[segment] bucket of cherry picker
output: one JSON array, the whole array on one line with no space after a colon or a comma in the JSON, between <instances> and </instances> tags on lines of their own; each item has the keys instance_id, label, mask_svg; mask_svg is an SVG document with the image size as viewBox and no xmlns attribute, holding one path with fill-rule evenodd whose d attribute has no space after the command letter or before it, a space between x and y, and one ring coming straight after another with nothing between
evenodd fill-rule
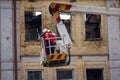
<instances>
[{"instance_id":1,"label":"bucket of cherry picker","mask_svg":"<svg viewBox=\"0 0 120 80\"><path fill-rule=\"evenodd\" d=\"M51 39L48 39L48 43L47 46L44 39L42 39L42 43L41 43L43 46L42 50L45 50L39 55L43 55L43 59L42 63L44 67L49 67L64 66L69 65L70 61L70 50L68 49L70 49L68 45L66 43L65 45L64 38L58 37L56 37L56 41L54 45L51 45L50 40Z\"/></svg>"}]
</instances>

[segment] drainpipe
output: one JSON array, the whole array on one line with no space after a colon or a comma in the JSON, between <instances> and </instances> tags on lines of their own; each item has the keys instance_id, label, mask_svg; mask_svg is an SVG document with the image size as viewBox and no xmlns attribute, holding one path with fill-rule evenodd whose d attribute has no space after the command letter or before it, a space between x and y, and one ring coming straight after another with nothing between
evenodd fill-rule
<instances>
[{"instance_id":1,"label":"drainpipe","mask_svg":"<svg viewBox=\"0 0 120 80\"><path fill-rule=\"evenodd\" d=\"M1 66L1 5L2 1L0 1L0 80L2 79L1 76L1 71L2 73Z\"/></svg>"},{"instance_id":2,"label":"drainpipe","mask_svg":"<svg viewBox=\"0 0 120 80\"><path fill-rule=\"evenodd\" d=\"M13 51L14 49L14 80L18 80L18 74L17 69L18 71L17 66L17 44L16 37L17 39L16 35L17 37L16 33L17 29L16 31L16 0L12 0L13 2L13 31L14 29L13 34L13 39L14 43L13 41L14 47Z\"/></svg>"}]
</instances>

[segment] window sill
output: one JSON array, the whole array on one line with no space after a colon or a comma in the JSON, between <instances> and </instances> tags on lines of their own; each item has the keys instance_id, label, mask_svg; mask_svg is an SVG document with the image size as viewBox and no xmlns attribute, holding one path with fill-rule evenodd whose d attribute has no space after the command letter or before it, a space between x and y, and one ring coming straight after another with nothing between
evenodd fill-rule
<instances>
[{"instance_id":1,"label":"window sill","mask_svg":"<svg viewBox=\"0 0 120 80\"><path fill-rule=\"evenodd\" d=\"M27 45L39 45L41 43L38 41L24 41L24 44Z\"/></svg>"},{"instance_id":2,"label":"window sill","mask_svg":"<svg viewBox=\"0 0 120 80\"><path fill-rule=\"evenodd\" d=\"M85 39L85 41L102 41L102 38L91 38L89 39Z\"/></svg>"}]
</instances>

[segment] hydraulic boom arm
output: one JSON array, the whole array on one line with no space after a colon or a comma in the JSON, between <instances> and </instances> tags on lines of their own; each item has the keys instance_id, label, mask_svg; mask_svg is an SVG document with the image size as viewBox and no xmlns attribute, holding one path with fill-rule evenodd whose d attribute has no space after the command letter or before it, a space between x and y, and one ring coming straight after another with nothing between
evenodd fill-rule
<instances>
[{"instance_id":1,"label":"hydraulic boom arm","mask_svg":"<svg viewBox=\"0 0 120 80\"><path fill-rule=\"evenodd\" d=\"M65 4L55 3L51 3L49 7L49 10L51 14L54 18L56 22L57 26L57 28L62 38L63 36L64 39L66 44L70 44L71 46L72 43L68 33L65 27L65 26L60 18L59 12L61 11L76 12L87 13L91 14L89 13L94 14L100 14L109 15L116 16L120 16L120 8L114 8L100 7L87 6L73 5Z\"/></svg>"}]
</instances>

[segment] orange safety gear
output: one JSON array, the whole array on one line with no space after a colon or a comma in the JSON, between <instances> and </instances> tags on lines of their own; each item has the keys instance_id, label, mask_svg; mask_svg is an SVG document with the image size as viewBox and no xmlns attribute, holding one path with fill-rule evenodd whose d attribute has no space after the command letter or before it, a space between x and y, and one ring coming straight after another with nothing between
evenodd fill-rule
<instances>
[{"instance_id":1,"label":"orange safety gear","mask_svg":"<svg viewBox=\"0 0 120 80\"><path fill-rule=\"evenodd\" d=\"M45 36L45 40L50 40L50 42L55 42L56 41L55 34L51 32L46 32Z\"/></svg>"}]
</instances>

